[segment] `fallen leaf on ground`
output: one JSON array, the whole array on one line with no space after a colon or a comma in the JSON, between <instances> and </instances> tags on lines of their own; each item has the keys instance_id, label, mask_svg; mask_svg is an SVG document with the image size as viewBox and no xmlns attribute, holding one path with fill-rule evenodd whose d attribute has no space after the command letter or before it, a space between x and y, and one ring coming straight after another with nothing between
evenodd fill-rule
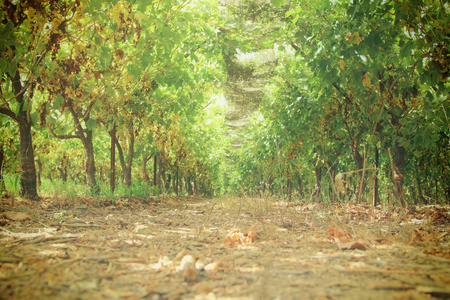
<instances>
[{"instance_id":1,"label":"fallen leaf on ground","mask_svg":"<svg viewBox=\"0 0 450 300\"><path fill-rule=\"evenodd\" d=\"M167 267L171 267L173 266L173 262L166 256L159 258L159 262L153 265L152 268L156 270L160 270Z\"/></svg>"},{"instance_id":2,"label":"fallen leaf on ground","mask_svg":"<svg viewBox=\"0 0 450 300\"><path fill-rule=\"evenodd\" d=\"M204 270L207 271L218 271L220 267L218 263L214 262L212 263L210 263L204 267Z\"/></svg>"},{"instance_id":3,"label":"fallen leaf on ground","mask_svg":"<svg viewBox=\"0 0 450 300\"><path fill-rule=\"evenodd\" d=\"M2 214L3 218L10 219L8 220L18 221L31 220L31 218L28 214L20 212L6 212Z\"/></svg>"},{"instance_id":4,"label":"fallen leaf on ground","mask_svg":"<svg viewBox=\"0 0 450 300\"><path fill-rule=\"evenodd\" d=\"M343 230L333 227L330 227L326 228L326 230L329 235L328 239L334 239L340 242L349 242L352 237L352 235L351 234L346 232Z\"/></svg>"},{"instance_id":5,"label":"fallen leaf on ground","mask_svg":"<svg viewBox=\"0 0 450 300\"><path fill-rule=\"evenodd\" d=\"M252 244L256 236L256 227L252 226L248 231L246 234L241 233L239 229L235 229L228 233L226 237L225 236L225 241L231 244L239 244L237 243L246 244Z\"/></svg>"},{"instance_id":6,"label":"fallen leaf on ground","mask_svg":"<svg viewBox=\"0 0 450 300\"><path fill-rule=\"evenodd\" d=\"M352 241L354 242L345 242L343 243L339 242L337 243L340 250L347 250L358 249L365 250L369 248L364 244L360 242L356 241Z\"/></svg>"}]
</instances>

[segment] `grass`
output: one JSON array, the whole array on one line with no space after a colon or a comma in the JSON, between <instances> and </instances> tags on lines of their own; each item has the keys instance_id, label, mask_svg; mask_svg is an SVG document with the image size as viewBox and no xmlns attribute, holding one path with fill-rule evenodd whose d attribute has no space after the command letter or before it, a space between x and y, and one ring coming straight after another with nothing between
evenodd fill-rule
<instances>
[{"instance_id":1,"label":"grass","mask_svg":"<svg viewBox=\"0 0 450 300\"><path fill-rule=\"evenodd\" d=\"M20 174L5 174L4 173L3 178L5 185L6 190L14 194L19 194L20 190Z\"/></svg>"},{"instance_id":2,"label":"grass","mask_svg":"<svg viewBox=\"0 0 450 300\"><path fill-rule=\"evenodd\" d=\"M237 228L241 227L243 220L252 219L252 224L259 224L264 232L273 226L280 227L293 232L305 230L312 234L317 231L323 231L328 228L332 231L351 234L352 240L360 240L370 244L376 241L390 243L394 242L407 243L414 243L424 232L418 233L413 224L414 218L422 218L412 209L399 206L392 200L376 207L369 204L355 204L350 201L330 203L326 202L313 203L298 201L292 202L271 198L232 197L228 198L224 197L220 199L219 205L230 212L232 226ZM433 231L431 223L427 221L422 224L423 228L429 232Z\"/></svg>"},{"instance_id":3,"label":"grass","mask_svg":"<svg viewBox=\"0 0 450 300\"><path fill-rule=\"evenodd\" d=\"M83 184L78 184L71 182L65 182L60 179L51 180L47 179L43 179L41 185L39 189L39 194L42 196L54 197L58 198L60 197L67 198L71 199L86 195L89 189Z\"/></svg>"},{"instance_id":4,"label":"grass","mask_svg":"<svg viewBox=\"0 0 450 300\"><path fill-rule=\"evenodd\" d=\"M375 208L367 204L356 205L350 201L334 202L336 203L324 202L312 203L300 201L288 201L268 197L258 198L257 197L220 197L218 203L223 209L230 211L232 218L229 223L235 226L240 224L243 219L252 219L254 223L260 224L265 228L271 224L286 228L322 228L333 227L352 234L354 238L369 239L385 239L389 241L400 240L406 241L415 235L413 228L409 223L414 216L408 213L408 208L399 207L390 196L391 201L383 201L379 207ZM94 197L84 183L64 182L60 179L53 180L43 179L39 192L40 196L53 198L60 208L71 206L74 199L85 197L110 200L114 203L119 203L132 197L147 198L155 196L164 201L166 196L158 188L139 181L134 181L130 188L119 183L113 194L108 183L100 183L100 193ZM19 174L4 176L6 189L15 197L20 191Z\"/></svg>"},{"instance_id":5,"label":"grass","mask_svg":"<svg viewBox=\"0 0 450 300\"><path fill-rule=\"evenodd\" d=\"M121 183L117 184L114 192L112 192L108 183L99 182L99 194L93 194L89 188L83 183L76 183L72 181L64 182L60 179L51 180L47 179L43 179L40 187L39 188L39 195L43 197L48 197L55 198L56 202L58 202L61 207L66 205L69 202L77 198L86 197L100 199L108 199L114 202L118 201L124 198L136 197L141 198L148 198L154 196L164 199L165 195L159 190L159 188L140 181L133 181L131 186L129 187Z\"/></svg>"}]
</instances>

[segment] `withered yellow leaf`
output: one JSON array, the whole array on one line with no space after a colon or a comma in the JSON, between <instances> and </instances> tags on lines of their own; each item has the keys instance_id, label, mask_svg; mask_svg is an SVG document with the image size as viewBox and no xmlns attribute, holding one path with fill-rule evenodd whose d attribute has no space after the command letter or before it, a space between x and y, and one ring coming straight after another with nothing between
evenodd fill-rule
<instances>
[{"instance_id":1,"label":"withered yellow leaf","mask_svg":"<svg viewBox=\"0 0 450 300\"><path fill-rule=\"evenodd\" d=\"M342 173L338 173L335 177L335 188L337 193L339 194L341 193L345 194L346 192L346 190L344 186L344 182L343 175Z\"/></svg>"},{"instance_id":2,"label":"withered yellow leaf","mask_svg":"<svg viewBox=\"0 0 450 300\"><path fill-rule=\"evenodd\" d=\"M352 39L353 43L357 44L358 46L361 43L362 39L360 37L359 32L354 32L352 36Z\"/></svg>"},{"instance_id":3,"label":"withered yellow leaf","mask_svg":"<svg viewBox=\"0 0 450 300\"><path fill-rule=\"evenodd\" d=\"M340 67L341 70L344 70L346 65L345 61L341 59L338 63Z\"/></svg>"},{"instance_id":4,"label":"withered yellow leaf","mask_svg":"<svg viewBox=\"0 0 450 300\"><path fill-rule=\"evenodd\" d=\"M371 88L371 84L369 79L368 77L368 73L365 73L362 80L362 83L364 87L368 87Z\"/></svg>"}]
</instances>

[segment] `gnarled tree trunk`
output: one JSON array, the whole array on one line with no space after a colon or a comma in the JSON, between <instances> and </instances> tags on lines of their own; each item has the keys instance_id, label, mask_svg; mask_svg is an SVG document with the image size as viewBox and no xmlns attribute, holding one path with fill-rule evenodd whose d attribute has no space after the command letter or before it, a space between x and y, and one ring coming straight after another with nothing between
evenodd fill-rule
<instances>
[{"instance_id":1,"label":"gnarled tree trunk","mask_svg":"<svg viewBox=\"0 0 450 300\"><path fill-rule=\"evenodd\" d=\"M150 159L151 159L153 155L149 155L151 156L144 156L143 159L141 168L141 172L143 177L143 181L147 183L149 180L150 179L146 168L147 168L147 164Z\"/></svg>"},{"instance_id":2,"label":"gnarled tree trunk","mask_svg":"<svg viewBox=\"0 0 450 300\"><path fill-rule=\"evenodd\" d=\"M95 176L96 171L94 153L93 139L93 135L92 130L86 130L86 134L85 139L82 139L84 148L85 148L85 165L86 177L87 183L91 190L94 194L98 194L99 192L99 187L97 184Z\"/></svg>"},{"instance_id":3,"label":"gnarled tree trunk","mask_svg":"<svg viewBox=\"0 0 450 300\"><path fill-rule=\"evenodd\" d=\"M303 186L303 182L300 174L296 173L295 175L297 183L298 194L300 199L302 199L304 197Z\"/></svg>"},{"instance_id":4,"label":"gnarled tree trunk","mask_svg":"<svg viewBox=\"0 0 450 300\"><path fill-rule=\"evenodd\" d=\"M405 200L403 188L404 180L404 175L403 168L405 160L405 149L396 142L393 151L394 158L393 159L393 172L392 176L393 188L394 196L401 205L405 206Z\"/></svg>"},{"instance_id":5,"label":"gnarled tree trunk","mask_svg":"<svg viewBox=\"0 0 450 300\"><path fill-rule=\"evenodd\" d=\"M158 162L157 164L158 158L156 154L155 153L154 160L154 168L153 172L154 174L153 183L154 187L156 187L158 183L157 176L158 172L157 171Z\"/></svg>"},{"instance_id":6,"label":"gnarled tree trunk","mask_svg":"<svg viewBox=\"0 0 450 300\"><path fill-rule=\"evenodd\" d=\"M361 199L363 192L365 188L364 176L364 169L363 171L364 165L364 159L361 155L358 150L354 149L352 153L356 163L358 171L357 172L358 178L358 182L356 188L356 190L354 196L354 202L357 203L361 203Z\"/></svg>"},{"instance_id":7,"label":"gnarled tree trunk","mask_svg":"<svg viewBox=\"0 0 450 300\"><path fill-rule=\"evenodd\" d=\"M374 178L373 197L373 206L377 206L379 204L378 187L378 177L379 159L379 155L378 148L376 145L374 150L375 162L375 169L376 167Z\"/></svg>"},{"instance_id":8,"label":"gnarled tree trunk","mask_svg":"<svg viewBox=\"0 0 450 300\"><path fill-rule=\"evenodd\" d=\"M321 190L321 183L322 169L322 165L320 156L318 156L316 163L315 171L316 183L314 190L310 196L310 201L312 201L317 198L318 199L320 198Z\"/></svg>"},{"instance_id":9,"label":"gnarled tree trunk","mask_svg":"<svg viewBox=\"0 0 450 300\"><path fill-rule=\"evenodd\" d=\"M116 133L116 125L114 124L112 129L110 133L111 138L110 149L110 154L111 158L110 163L110 186L111 192L114 192L115 188L115 176L116 172L115 165L115 153Z\"/></svg>"},{"instance_id":10,"label":"gnarled tree trunk","mask_svg":"<svg viewBox=\"0 0 450 300\"><path fill-rule=\"evenodd\" d=\"M31 120L28 114L29 113L26 100L24 97L24 93L26 89L22 85L22 80L21 82L19 71L16 71L14 76L9 76L12 84L12 89L16 96L16 100L19 105L18 113L13 112L7 104L0 107L0 113L7 115L17 122L19 129L19 148L21 172L20 181L20 194L31 199L38 197L37 188L37 183L36 170L34 158L34 153L32 141L31 124ZM28 97L32 98L33 91L28 91Z\"/></svg>"},{"instance_id":11,"label":"gnarled tree trunk","mask_svg":"<svg viewBox=\"0 0 450 300\"><path fill-rule=\"evenodd\" d=\"M3 167L4 155L3 144L0 149L0 192L6 190L3 178Z\"/></svg>"},{"instance_id":12,"label":"gnarled tree trunk","mask_svg":"<svg viewBox=\"0 0 450 300\"><path fill-rule=\"evenodd\" d=\"M125 162L125 160L122 148L119 143L117 139L116 140L116 146L118 150L120 164L121 164L123 175L123 181L124 185L129 186L127 187L131 186L131 172L132 164L134 153L134 130L132 124L130 127L129 135L128 156L127 162Z\"/></svg>"},{"instance_id":13,"label":"gnarled tree trunk","mask_svg":"<svg viewBox=\"0 0 450 300\"><path fill-rule=\"evenodd\" d=\"M22 112L18 114L23 116L20 118L24 121L19 122L19 129L20 143L19 150L20 156L21 176L20 178L21 194L26 197L34 198L38 196L37 191L37 180L32 140L31 125L31 121L27 120L26 111L22 111Z\"/></svg>"}]
</instances>

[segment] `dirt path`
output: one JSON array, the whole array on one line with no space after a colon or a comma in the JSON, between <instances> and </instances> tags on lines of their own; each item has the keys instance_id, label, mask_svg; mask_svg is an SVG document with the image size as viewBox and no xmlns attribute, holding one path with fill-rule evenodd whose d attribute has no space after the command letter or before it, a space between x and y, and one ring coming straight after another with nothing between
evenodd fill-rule
<instances>
[{"instance_id":1,"label":"dirt path","mask_svg":"<svg viewBox=\"0 0 450 300\"><path fill-rule=\"evenodd\" d=\"M429 207L408 212L408 218L390 212L361 206L343 206L339 208L325 209L318 206L268 202L256 199L189 199L164 200L122 199L113 206L110 201L102 201L93 208L86 199L59 206L54 204L55 200L44 201L37 207L30 207L30 203L22 202L11 208L6 201L1 207L3 219L0 234L0 299L446 299L450 298L449 207ZM233 228L238 229L245 244L225 242Z\"/></svg>"}]
</instances>

